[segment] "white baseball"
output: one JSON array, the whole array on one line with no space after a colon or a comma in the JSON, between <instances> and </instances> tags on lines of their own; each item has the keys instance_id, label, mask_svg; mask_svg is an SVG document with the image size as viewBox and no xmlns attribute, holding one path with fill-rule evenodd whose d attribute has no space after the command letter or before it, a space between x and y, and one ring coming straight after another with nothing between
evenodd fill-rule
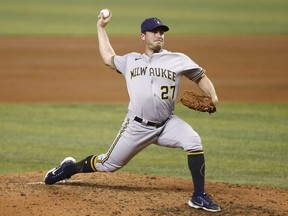
<instances>
[{"instance_id":1,"label":"white baseball","mask_svg":"<svg viewBox=\"0 0 288 216\"><path fill-rule=\"evenodd\" d=\"M100 13L102 13L104 18L108 18L110 15L110 11L107 9L102 9Z\"/></svg>"}]
</instances>

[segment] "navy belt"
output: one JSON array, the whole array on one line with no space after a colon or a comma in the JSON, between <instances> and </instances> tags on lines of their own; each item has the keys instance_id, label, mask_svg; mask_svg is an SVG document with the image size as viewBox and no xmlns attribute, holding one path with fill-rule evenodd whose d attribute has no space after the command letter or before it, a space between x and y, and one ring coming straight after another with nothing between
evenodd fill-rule
<instances>
[{"instance_id":1,"label":"navy belt","mask_svg":"<svg viewBox=\"0 0 288 216\"><path fill-rule=\"evenodd\" d=\"M168 119L160 123L156 123L148 121L145 125L150 126L152 126L158 128L163 126L169 118ZM134 119L136 121L140 123L144 122L143 121L143 119L141 118L136 116Z\"/></svg>"}]
</instances>

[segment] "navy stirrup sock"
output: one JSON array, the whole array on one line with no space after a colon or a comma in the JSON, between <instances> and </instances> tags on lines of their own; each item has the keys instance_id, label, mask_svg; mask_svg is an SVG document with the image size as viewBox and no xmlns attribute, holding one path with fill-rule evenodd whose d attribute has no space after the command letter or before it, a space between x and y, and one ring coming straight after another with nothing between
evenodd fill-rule
<instances>
[{"instance_id":1,"label":"navy stirrup sock","mask_svg":"<svg viewBox=\"0 0 288 216\"><path fill-rule=\"evenodd\" d=\"M194 188L194 193L196 194L200 194L205 192L204 188L205 180L205 160L203 151L197 151L199 152L194 152L188 153L188 164L192 177Z\"/></svg>"}]
</instances>

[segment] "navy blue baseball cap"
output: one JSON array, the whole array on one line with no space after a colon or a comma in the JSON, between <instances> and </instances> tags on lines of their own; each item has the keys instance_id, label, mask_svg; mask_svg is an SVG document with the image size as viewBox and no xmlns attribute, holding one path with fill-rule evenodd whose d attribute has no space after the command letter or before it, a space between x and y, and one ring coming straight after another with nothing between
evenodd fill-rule
<instances>
[{"instance_id":1,"label":"navy blue baseball cap","mask_svg":"<svg viewBox=\"0 0 288 216\"><path fill-rule=\"evenodd\" d=\"M141 32L144 33L147 31L150 31L154 29L159 28L159 27L163 29L164 33L165 32L169 31L169 27L163 24L161 20L155 17L151 17L153 18L148 18L143 21L141 25Z\"/></svg>"}]
</instances>

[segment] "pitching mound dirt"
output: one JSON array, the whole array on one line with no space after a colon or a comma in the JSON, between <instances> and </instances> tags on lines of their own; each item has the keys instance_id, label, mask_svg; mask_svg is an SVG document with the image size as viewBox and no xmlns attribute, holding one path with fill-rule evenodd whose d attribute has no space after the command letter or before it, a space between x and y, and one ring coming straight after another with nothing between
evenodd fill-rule
<instances>
[{"instance_id":1,"label":"pitching mound dirt","mask_svg":"<svg viewBox=\"0 0 288 216\"><path fill-rule=\"evenodd\" d=\"M0 175L0 207L2 216L10 216L15 215L19 216L46 215L92 216L93 215L147 215L152 216L159 215L212 215L204 211L190 208L186 203L191 195L192 187L191 180L187 179L170 177L164 177L152 175L145 175L131 174L120 172L110 174L106 173L99 173L76 175L70 181L48 186L43 183L44 172L36 173L10 174ZM283 189L276 189L218 183L207 182L206 189L221 206L224 210L214 215L237 215L262 216L279 215L283 216L288 214L288 191Z\"/></svg>"}]
</instances>

